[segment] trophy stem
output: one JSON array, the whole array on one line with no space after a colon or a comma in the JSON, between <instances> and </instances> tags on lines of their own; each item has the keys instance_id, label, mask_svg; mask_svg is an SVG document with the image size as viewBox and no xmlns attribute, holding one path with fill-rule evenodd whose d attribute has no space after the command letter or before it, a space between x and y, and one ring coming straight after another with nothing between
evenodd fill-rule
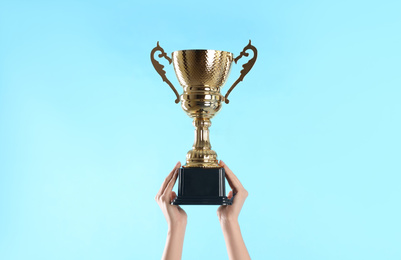
<instances>
[{"instance_id":1,"label":"trophy stem","mask_svg":"<svg viewBox=\"0 0 401 260\"><path fill-rule=\"evenodd\" d=\"M195 118L193 122L193 124L195 127L195 138L193 148L194 149L210 150L211 146L209 138L209 127L211 126L211 122L210 119L202 118Z\"/></svg>"},{"instance_id":2,"label":"trophy stem","mask_svg":"<svg viewBox=\"0 0 401 260\"><path fill-rule=\"evenodd\" d=\"M209 138L209 127L211 126L211 122L209 118L204 118L196 117L193 122L195 129L195 138L193 146L193 149L188 152L186 161L187 163L184 167L218 168L220 167L218 164L217 155L215 151L211 150L211 146Z\"/></svg>"}]
</instances>

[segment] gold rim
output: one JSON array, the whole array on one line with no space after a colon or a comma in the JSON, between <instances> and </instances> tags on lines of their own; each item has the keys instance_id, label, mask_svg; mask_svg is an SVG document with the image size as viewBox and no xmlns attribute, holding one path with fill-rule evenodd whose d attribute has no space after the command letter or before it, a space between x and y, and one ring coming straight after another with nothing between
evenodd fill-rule
<instances>
[{"instance_id":1,"label":"gold rim","mask_svg":"<svg viewBox=\"0 0 401 260\"><path fill-rule=\"evenodd\" d=\"M186 50L179 50L172 52L172 55L174 55L174 53L183 52L208 52L210 51L217 52L230 54L234 56L234 54L230 52L226 51L217 50L205 49L188 49Z\"/></svg>"}]
</instances>

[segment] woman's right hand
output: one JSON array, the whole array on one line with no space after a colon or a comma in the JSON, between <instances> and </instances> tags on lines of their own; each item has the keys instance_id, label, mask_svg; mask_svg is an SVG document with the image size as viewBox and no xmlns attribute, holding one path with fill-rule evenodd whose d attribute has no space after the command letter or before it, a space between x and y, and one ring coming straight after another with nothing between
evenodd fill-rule
<instances>
[{"instance_id":1,"label":"woman's right hand","mask_svg":"<svg viewBox=\"0 0 401 260\"><path fill-rule=\"evenodd\" d=\"M163 183L160 189L155 198L155 199L162 211L165 217L168 224L169 229L177 227L177 226L181 228L186 226L187 220L187 215L183 209L179 206L171 205L171 203L177 195L174 191L172 191L174 185L177 179L179 169L181 165L179 161L174 168L166 178Z\"/></svg>"}]
</instances>

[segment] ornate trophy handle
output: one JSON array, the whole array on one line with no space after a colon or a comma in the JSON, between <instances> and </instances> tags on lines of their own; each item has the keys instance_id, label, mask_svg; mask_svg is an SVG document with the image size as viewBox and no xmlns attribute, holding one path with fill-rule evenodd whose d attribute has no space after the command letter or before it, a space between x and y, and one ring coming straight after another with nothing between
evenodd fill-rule
<instances>
[{"instance_id":1,"label":"ornate trophy handle","mask_svg":"<svg viewBox=\"0 0 401 260\"><path fill-rule=\"evenodd\" d=\"M180 99L180 97L177 91L173 85L167 78L165 74L167 73L163 70L164 66L162 65L154 58L155 52L160 51L161 53L157 56L160 58L164 57L164 58L168 60L169 64L173 63L172 62L172 59L168 57L163 48L159 46L159 42L157 42L157 46L154 48L152 50L150 55L151 61L154 67L157 72L162 78L163 81L167 83L174 92L177 98L176 97L175 103L179 103Z\"/></svg>"},{"instance_id":2,"label":"ornate trophy handle","mask_svg":"<svg viewBox=\"0 0 401 260\"><path fill-rule=\"evenodd\" d=\"M243 65L243 69L241 70L239 78L238 78L227 92L224 99L225 99L225 103L228 104L229 102L228 97L230 93L235 87L238 83L242 81L246 75L251 69L256 61L257 57L257 49L252 45L251 44L251 40L249 40L249 44L246 46L244 48L240 55L235 58L234 61L237 65L237 61L244 56L247 57L250 55L245 51L249 50L249 49L253 51L253 56L247 63Z\"/></svg>"}]
</instances>

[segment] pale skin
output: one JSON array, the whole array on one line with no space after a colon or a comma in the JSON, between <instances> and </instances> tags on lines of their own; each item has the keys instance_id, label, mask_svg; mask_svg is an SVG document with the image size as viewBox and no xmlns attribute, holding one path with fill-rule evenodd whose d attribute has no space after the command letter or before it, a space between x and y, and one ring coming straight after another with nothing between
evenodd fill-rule
<instances>
[{"instance_id":1,"label":"pale skin","mask_svg":"<svg viewBox=\"0 0 401 260\"><path fill-rule=\"evenodd\" d=\"M248 195L248 193L234 174L224 162L220 161L220 166L224 167L227 180L232 190L227 194L230 200L235 193L235 198L232 205L224 206L220 206L217 211L217 215L221 225L227 249L228 255L230 260L248 260L250 257L241 234L238 218L243 205ZM167 221L168 227L168 231L166 243L162 258L162 260L177 260L181 259L186 226L187 222L187 215L183 209L179 206L171 205L171 201L176 197L176 193L172 191L178 175L178 170L181 166L179 161L174 168L166 178L155 198L161 209Z\"/></svg>"}]
</instances>

